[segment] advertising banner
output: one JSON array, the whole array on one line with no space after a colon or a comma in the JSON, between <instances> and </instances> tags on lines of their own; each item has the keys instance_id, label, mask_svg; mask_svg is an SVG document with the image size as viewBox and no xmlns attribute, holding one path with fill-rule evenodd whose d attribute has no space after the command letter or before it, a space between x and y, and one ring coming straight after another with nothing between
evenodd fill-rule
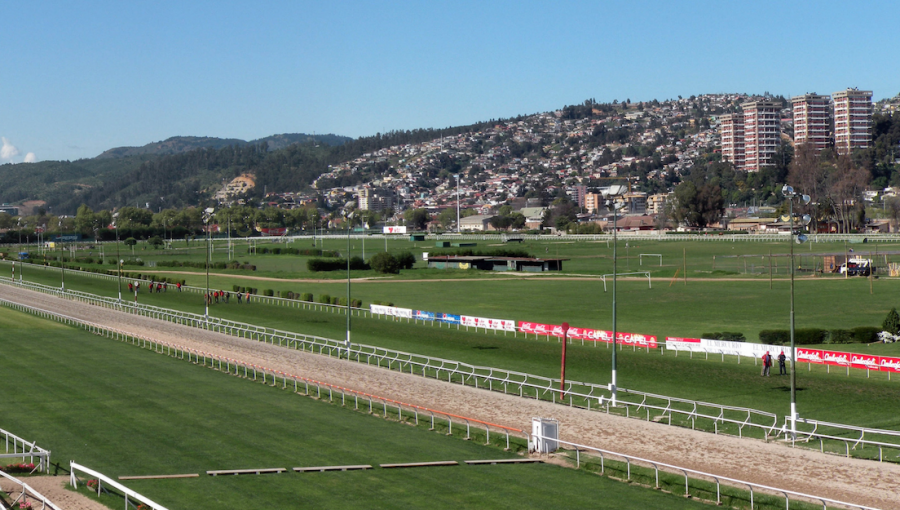
<instances>
[{"instance_id":1,"label":"advertising banner","mask_svg":"<svg viewBox=\"0 0 900 510\"><path fill-rule=\"evenodd\" d=\"M461 317L460 315L440 313L436 313L436 318L440 321L445 323L454 324L461 324Z\"/></svg>"},{"instance_id":2,"label":"advertising banner","mask_svg":"<svg viewBox=\"0 0 900 510\"><path fill-rule=\"evenodd\" d=\"M370 309L371 313L376 314L393 316L403 318L413 318L413 309L392 307L388 306L371 304Z\"/></svg>"},{"instance_id":3,"label":"advertising banner","mask_svg":"<svg viewBox=\"0 0 900 510\"><path fill-rule=\"evenodd\" d=\"M823 355L823 359L824 363L829 365L846 366L850 364L850 353L842 352L826 351L822 351Z\"/></svg>"},{"instance_id":4,"label":"advertising banner","mask_svg":"<svg viewBox=\"0 0 900 510\"><path fill-rule=\"evenodd\" d=\"M874 370L879 370L880 366L880 357L869 355L855 354L851 353L850 358L850 363L852 368Z\"/></svg>"},{"instance_id":5,"label":"advertising banner","mask_svg":"<svg viewBox=\"0 0 900 510\"><path fill-rule=\"evenodd\" d=\"M823 351L819 350L802 348L796 348L797 356L797 361L802 362L818 364L824 364L824 358Z\"/></svg>"},{"instance_id":6,"label":"advertising banner","mask_svg":"<svg viewBox=\"0 0 900 510\"><path fill-rule=\"evenodd\" d=\"M528 334L549 335L553 328L553 326L545 324L539 323L528 322L520 321L518 324L518 329L522 332Z\"/></svg>"},{"instance_id":7,"label":"advertising banner","mask_svg":"<svg viewBox=\"0 0 900 510\"><path fill-rule=\"evenodd\" d=\"M630 346L632 345L641 347L658 348L657 337L652 335L646 335L630 333L617 332L616 337L617 342Z\"/></svg>"},{"instance_id":8,"label":"advertising banner","mask_svg":"<svg viewBox=\"0 0 900 510\"><path fill-rule=\"evenodd\" d=\"M880 357L879 362L880 370L890 372L900 372L900 358L890 357Z\"/></svg>"},{"instance_id":9,"label":"advertising banner","mask_svg":"<svg viewBox=\"0 0 900 510\"><path fill-rule=\"evenodd\" d=\"M460 325L479 328L515 332L516 330L515 321L485 318L460 315Z\"/></svg>"},{"instance_id":10,"label":"advertising banner","mask_svg":"<svg viewBox=\"0 0 900 510\"><path fill-rule=\"evenodd\" d=\"M407 234L407 226L383 226L383 234Z\"/></svg>"},{"instance_id":11,"label":"advertising banner","mask_svg":"<svg viewBox=\"0 0 900 510\"><path fill-rule=\"evenodd\" d=\"M435 320L435 313L426 311L416 310L414 313L414 318L420 320L431 320L431 321Z\"/></svg>"}]
</instances>

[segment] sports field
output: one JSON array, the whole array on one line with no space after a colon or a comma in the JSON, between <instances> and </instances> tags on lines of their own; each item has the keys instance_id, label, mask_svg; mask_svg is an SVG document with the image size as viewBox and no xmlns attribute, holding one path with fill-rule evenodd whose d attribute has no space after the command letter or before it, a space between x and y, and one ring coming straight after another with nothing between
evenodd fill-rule
<instances>
[{"instance_id":1,"label":"sports field","mask_svg":"<svg viewBox=\"0 0 900 510\"><path fill-rule=\"evenodd\" d=\"M0 405L4 410L3 427L53 450L53 461L64 469L69 458L111 476L188 473L219 469L412 462L511 458L512 453L363 414L226 375L0 307L0 367L5 379ZM374 470L351 472L224 477L128 482L128 486L170 508L423 508L588 508L695 508L699 503L568 469L544 464L442 467L413 470ZM119 509L122 500L112 500L109 507Z\"/></svg>"}]
</instances>

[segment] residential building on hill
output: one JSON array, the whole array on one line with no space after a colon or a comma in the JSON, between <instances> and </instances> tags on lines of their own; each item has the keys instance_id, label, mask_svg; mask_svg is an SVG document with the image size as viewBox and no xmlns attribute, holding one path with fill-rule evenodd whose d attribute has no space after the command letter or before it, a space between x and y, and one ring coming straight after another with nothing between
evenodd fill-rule
<instances>
[{"instance_id":1,"label":"residential building on hill","mask_svg":"<svg viewBox=\"0 0 900 510\"><path fill-rule=\"evenodd\" d=\"M780 141L780 117L779 112L782 106L778 103L767 101L755 101L742 104L744 123L744 170L757 173L763 166L772 166L774 162L774 156Z\"/></svg>"},{"instance_id":2,"label":"residential building on hill","mask_svg":"<svg viewBox=\"0 0 900 510\"><path fill-rule=\"evenodd\" d=\"M721 138L722 154L725 159L733 164L735 168L741 169L744 165L744 118L742 113L736 113L723 115L719 117L719 129Z\"/></svg>"},{"instance_id":3,"label":"residential building on hill","mask_svg":"<svg viewBox=\"0 0 900 510\"><path fill-rule=\"evenodd\" d=\"M872 138L872 120L873 108L871 100L873 91L861 91L855 88L833 93L834 103L834 127L835 147L837 152L842 155L849 154L853 149L870 147Z\"/></svg>"},{"instance_id":4,"label":"residential building on hill","mask_svg":"<svg viewBox=\"0 0 900 510\"><path fill-rule=\"evenodd\" d=\"M831 141L830 117L831 103L829 96L812 93L794 97L792 99L794 134L795 145L801 145L810 144L817 153L829 146Z\"/></svg>"},{"instance_id":5,"label":"residential building on hill","mask_svg":"<svg viewBox=\"0 0 900 510\"><path fill-rule=\"evenodd\" d=\"M390 189L385 189L366 187L359 189L358 204L358 208L362 210L378 211L387 210L393 208L393 193Z\"/></svg>"}]
</instances>

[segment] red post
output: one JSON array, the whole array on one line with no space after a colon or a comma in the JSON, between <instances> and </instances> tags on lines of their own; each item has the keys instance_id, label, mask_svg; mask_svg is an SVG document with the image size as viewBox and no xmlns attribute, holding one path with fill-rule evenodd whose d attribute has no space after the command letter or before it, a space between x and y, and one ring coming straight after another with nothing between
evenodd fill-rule
<instances>
[{"instance_id":1,"label":"red post","mask_svg":"<svg viewBox=\"0 0 900 510\"><path fill-rule=\"evenodd\" d=\"M567 338L567 332L569 328L569 324L565 321L562 325L563 335L561 365L560 392L560 399L564 400L565 382L566 354Z\"/></svg>"}]
</instances>

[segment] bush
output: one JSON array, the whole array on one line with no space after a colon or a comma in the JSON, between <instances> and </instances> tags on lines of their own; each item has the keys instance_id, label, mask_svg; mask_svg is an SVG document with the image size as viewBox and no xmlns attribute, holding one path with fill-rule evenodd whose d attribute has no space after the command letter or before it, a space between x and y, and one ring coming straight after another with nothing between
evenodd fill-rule
<instances>
[{"instance_id":1,"label":"bush","mask_svg":"<svg viewBox=\"0 0 900 510\"><path fill-rule=\"evenodd\" d=\"M237 285L233 285L232 288L234 292L242 292L242 288L241 287Z\"/></svg>"},{"instance_id":2,"label":"bush","mask_svg":"<svg viewBox=\"0 0 900 510\"><path fill-rule=\"evenodd\" d=\"M340 298L335 296L331 298L331 304L334 305L338 305L340 301ZM346 306L346 305L347 304L343 305Z\"/></svg>"},{"instance_id":3,"label":"bush","mask_svg":"<svg viewBox=\"0 0 900 510\"><path fill-rule=\"evenodd\" d=\"M393 302L381 301L373 301L372 304L376 305L389 306L393 307L394 305L394 303Z\"/></svg>"},{"instance_id":4,"label":"bush","mask_svg":"<svg viewBox=\"0 0 900 510\"><path fill-rule=\"evenodd\" d=\"M881 330L881 328L865 326L861 327L851 329L855 343L870 343L879 342L878 334Z\"/></svg>"},{"instance_id":5,"label":"bush","mask_svg":"<svg viewBox=\"0 0 900 510\"><path fill-rule=\"evenodd\" d=\"M326 259L314 258L307 261L308 270L312 272L331 271L338 271L336 270L346 269L346 261L343 259Z\"/></svg>"},{"instance_id":6,"label":"bush","mask_svg":"<svg viewBox=\"0 0 900 510\"><path fill-rule=\"evenodd\" d=\"M314 297L312 293L304 293L300 296L300 300L303 301L309 302L313 302L314 298Z\"/></svg>"},{"instance_id":7,"label":"bush","mask_svg":"<svg viewBox=\"0 0 900 510\"><path fill-rule=\"evenodd\" d=\"M761 330L759 333L760 342L764 344L779 345L784 345L790 343L790 332L787 330Z\"/></svg>"},{"instance_id":8,"label":"bush","mask_svg":"<svg viewBox=\"0 0 900 510\"><path fill-rule=\"evenodd\" d=\"M730 341L737 342L745 342L746 339L743 333L735 332L717 332L713 333L704 333L701 338L709 339Z\"/></svg>"},{"instance_id":9,"label":"bush","mask_svg":"<svg viewBox=\"0 0 900 510\"><path fill-rule=\"evenodd\" d=\"M813 328L808 328L804 329L795 329L795 345L808 345L821 344L825 343L827 336L827 331L823 329Z\"/></svg>"},{"instance_id":10,"label":"bush","mask_svg":"<svg viewBox=\"0 0 900 510\"><path fill-rule=\"evenodd\" d=\"M273 297L274 295L274 291L271 289L264 289L263 291L263 295L267 297Z\"/></svg>"},{"instance_id":11,"label":"bush","mask_svg":"<svg viewBox=\"0 0 900 510\"><path fill-rule=\"evenodd\" d=\"M896 335L900 334L900 315L897 311L896 308L892 308L888 314L883 322L882 326L882 330L891 333L892 335Z\"/></svg>"},{"instance_id":12,"label":"bush","mask_svg":"<svg viewBox=\"0 0 900 510\"><path fill-rule=\"evenodd\" d=\"M399 273L400 265L396 258L388 252L381 252L371 257L369 263L370 267L379 273L388 274L395 274Z\"/></svg>"},{"instance_id":13,"label":"bush","mask_svg":"<svg viewBox=\"0 0 900 510\"><path fill-rule=\"evenodd\" d=\"M350 270L366 270L370 269L370 267L361 256L354 256L350 258Z\"/></svg>"},{"instance_id":14,"label":"bush","mask_svg":"<svg viewBox=\"0 0 900 510\"><path fill-rule=\"evenodd\" d=\"M848 344L853 342L853 336L852 331L841 329L830 330L829 334L828 343L833 344Z\"/></svg>"},{"instance_id":15,"label":"bush","mask_svg":"<svg viewBox=\"0 0 900 510\"><path fill-rule=\"evenodd\" d=\"M406 251L398 253L395 257L400 265L400 269L412 269L416 261L415 257L411 252Z\"/></svg>"},{"instance_id":16,"label":"bush","mask_svg":"<svg viewBox=\"0 0 900 510\"><path fill-rule=\"evenodd\" d=\"M316 301L316 302L324 304L330 304L332 299L330 295L326 294L321 294L323 295L319 295Z\"/></svg>"}]
</instances>

